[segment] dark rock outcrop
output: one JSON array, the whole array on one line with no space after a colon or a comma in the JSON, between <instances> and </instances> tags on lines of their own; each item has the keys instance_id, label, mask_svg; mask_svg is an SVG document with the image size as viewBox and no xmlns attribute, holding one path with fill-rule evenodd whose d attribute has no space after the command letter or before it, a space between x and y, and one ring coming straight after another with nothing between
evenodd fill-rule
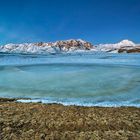
<instances>
[{"instance_id":1,"label":"dark rock outcrop","mask_svg":"<svg viewBox=\"0 0 140 140\"><path fill-rule=\"evenodd\" d=\"M126 46L128 47L123 47L118 50L118 53L125 53L123 52L128 53L140 53L140 46L134 46L136 47L132 46L134 47L130 46Z\"/></svg>"}]
</instances>

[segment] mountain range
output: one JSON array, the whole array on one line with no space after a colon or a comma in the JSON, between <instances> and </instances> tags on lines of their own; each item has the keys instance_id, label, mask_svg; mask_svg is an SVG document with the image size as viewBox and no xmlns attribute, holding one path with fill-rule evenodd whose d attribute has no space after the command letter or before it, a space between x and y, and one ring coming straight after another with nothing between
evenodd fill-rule
<instances>
[{"instance_id":1,"label":"mountain range","mask_svg":"<svg viewBox=\"0 0 140 140\"><path fill-rule=\"evenodd\" d=\"M93 45L92 43L85 41L81 39L72 39L70 40L58 41L54 42L50 42L44 43L46 42L32 43L12 44L8 44L0 46L0 52L3 53L15 53L32 54L45 54L60 53L64 53L81 52L99 52L97 51L102 52L119 53L140 53L140 44L136 44L133 42L129 40L124 40L118 43L112 44L105 44Z\"/></svg>"}]
</instances>

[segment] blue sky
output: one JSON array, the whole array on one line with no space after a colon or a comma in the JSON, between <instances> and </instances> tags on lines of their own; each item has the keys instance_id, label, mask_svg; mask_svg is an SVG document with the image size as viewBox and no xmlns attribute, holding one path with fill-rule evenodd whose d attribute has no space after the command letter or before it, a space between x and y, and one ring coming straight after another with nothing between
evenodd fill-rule
<instances>
[{"instance_id":1,"label":"blue sky","mask_svg":"<svg viewBox=\"0 0 140 140\"><path fill-rule=\"evenodd\" d=\"M104 43L114 43L119 41L123 39L130 39L136 43L140 43L140 0L0 0L0 44L13 43L34 42L43 41L52 41L70 39L78 39L80 38L92 42L93 44Z\"/></svg>"}]
</instances>

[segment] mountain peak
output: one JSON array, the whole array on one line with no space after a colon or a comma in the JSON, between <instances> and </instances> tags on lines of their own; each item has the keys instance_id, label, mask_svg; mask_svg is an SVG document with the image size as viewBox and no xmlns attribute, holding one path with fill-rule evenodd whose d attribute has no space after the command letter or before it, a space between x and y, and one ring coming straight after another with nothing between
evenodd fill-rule
<instances>
[{"instance_id":1,"label":"mountain peak","mask_svg":"<svg viewBox=\"0 0 140 140\"><path fill-rule=\"evenodd\" d=\"M133 42L127 39L123 40L117 44L120 46L133 46L137 45Z\"/></svg>"}]
</instances>

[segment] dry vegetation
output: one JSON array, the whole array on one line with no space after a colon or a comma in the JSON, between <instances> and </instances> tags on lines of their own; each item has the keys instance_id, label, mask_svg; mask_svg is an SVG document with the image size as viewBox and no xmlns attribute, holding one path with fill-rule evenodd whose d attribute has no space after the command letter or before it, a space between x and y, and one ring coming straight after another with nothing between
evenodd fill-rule
<instances>
[{"instance_id":1,"label":"dry vegetation","mask_svg":"<svg viewBox=\"0 0 140 140\"><path fill-rule=\"evenodd\" d=\"M81 107L71 106L67 107L62 105L54 104L47 105L38 103L30 103L26 104L13 102L11 99L8 103L5 99L1 99L0 102L0 140L140 140L140 109L138 108L127 107L115 108L88 107Z\"/></svg>"}]
</instances>

